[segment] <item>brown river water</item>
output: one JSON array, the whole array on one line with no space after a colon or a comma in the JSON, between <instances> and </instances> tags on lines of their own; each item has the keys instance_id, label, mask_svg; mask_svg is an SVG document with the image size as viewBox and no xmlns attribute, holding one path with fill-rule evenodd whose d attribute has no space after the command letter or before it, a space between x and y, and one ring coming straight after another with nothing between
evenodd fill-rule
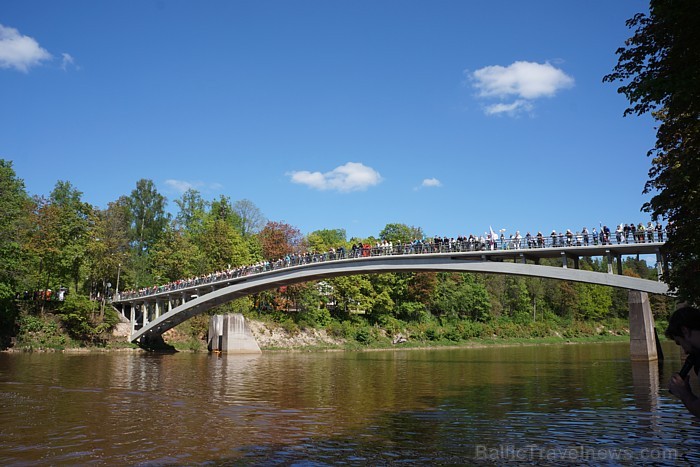
<instances>
[{"instance_id":1,"label":"brown river water","mask_svg":"<svg viewBox=\"0 0 700 467\"><path fill-rule=\"evenodd\" d=\"M253 356L219 355L196 353L159 354L132 352L90 353L0 353L0 465L491 465L514 464L567 465L700 464L700 425L667 390L667 380L682 364L677 347L665 344L665 362L630 363L628 343L585 344L359 352L269 353Z\"/></svg>"}]
</instances>

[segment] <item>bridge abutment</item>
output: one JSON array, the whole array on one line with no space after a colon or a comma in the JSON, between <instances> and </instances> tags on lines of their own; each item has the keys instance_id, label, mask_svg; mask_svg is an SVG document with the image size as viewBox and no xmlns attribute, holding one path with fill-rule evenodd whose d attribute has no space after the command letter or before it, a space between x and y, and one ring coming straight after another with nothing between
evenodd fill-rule
<instances>
[{"instance_id":1,"label":"bridge abutment","mask_svg":"<svg viewBox=\"0 0 700 467\"><path fill-rule=\"evenodd\" d=\"M647 292L631 290L628 295L630 330L630 358L634 361L650 361L657 360L659 356L657 349L654 321Z\"/></svg>"},{"instance_id":2,"label":"bridge abutment","mask_svg":"<svg viewBox=\"0 0 700 467\"><path fill-rule=\"evenodd\" d=\"M239 354L262 353L255 339L242 314L236 312L235 314L217 315L211 317L210 322L208 336L208 348L213 351L219 351L223 353L235 353Z\"/></svg>"}]
</instances>

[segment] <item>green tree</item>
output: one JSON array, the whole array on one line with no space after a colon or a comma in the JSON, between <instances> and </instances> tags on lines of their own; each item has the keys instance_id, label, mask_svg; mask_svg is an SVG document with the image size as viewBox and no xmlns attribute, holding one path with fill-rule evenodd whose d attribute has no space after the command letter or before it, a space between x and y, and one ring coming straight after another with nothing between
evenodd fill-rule
<instances>
[{"instance_id":1,"label":"green tree","mask_svg":"<svg viewBox=\"0 0 700 467\"><path fill-rule=\"evenodd\" d=\"M152 283L152 278L149 269L148 255L151 249L159 240L164 233L169 221L169 215L165 212L166 198L158 192L152 180L142 179L137 182L136 187L126 199L126 205L128 209L128 217L130 228L130 239L134 253L130 261L134 274L134 284L136 288Z\"/></svg>"},{"instance_id":2,"label":"green tree","mask_svg":"<svg viewBox=\"0 0 700 467\"><path fill-rule=\"evenodd\" d=\"M473 274L447 273L437 273L438 281L433 294L432 307L435 314L444 315L450 318L462 318L467 317L479 321L485 321L489 318L490 302L487 290L475 279Z\"/></svg>"},{"instance_id":3,"label":"green tree","mask_svg":"<svg viewBox=\"0 0 700 467\"><path fill-rule=\"evenodd\" d=\"M625 83L617 90L626 96L631 105L624 115L650 113L658 121L656 146L647 154L654 157L644 192L653 194L651 200L642 207L655 218L663 218L673 227L663 251L672 265L666 279L682 300L700 304L700 281L696 280L700 269L700 242L697 231L700 220L700 29L698 23L700 4L697 0L651 0L649 14L638 13L626 22L635 32L617 52L618 62L612 73L602 78L608 82L619 81Z\"/></svg>"},{"instance_id":4,"label":"green tree","mask_svg":"<svg viewBox=\"0 0 700 467\"><path fill-rule=\"evenodd\" d=\"M316 252L325 252L333 248L337 248L341 246L346 246L346 233L345 229L323 229L321 230L317 230L307 235L307 242L310 249Z\"/></svg>"},{"instance_id":5,"label":"green tree","mask_svg":"<svg viewBox=\"0 0 700 467\"><path fill-rule=\"evenodd\" d=\"M215 219L222 220L238 230L240 233L242 230L242 223L241 219L235 211L233 206L229 197L222 195L216 200L212 201L209 216Z\"/></svg>"},{"instance_id":6,"label":"green tree","mask_svg":"<svg viewBox=\"0 0 700 467\"><path fill-rule=\"evenodd\" d=\"M179 212L176 216L176 221L178 225L187 232L195 234L201 230L207 212L208 204L201 196L200 192L194 189L190 188L182 194L181 198L174 200L179 208Z\"/></svg>"},{"instance_id":7,"label":"green tree","mask_svg":"<svg viewBox=\"0 0 700 467\"><path fill-rule=\"evenodd\" d=\"M151 270L154 277L160 277L162 282L167 282L213 271L203 252L194 242L191 237L181 230L166 228L164 234L154 246L150 255Z\"/></svg>"},{"instance_id":8,"label":"green tree","mask_svg":"<svg viewBox=\"0 0 700 467\"><path fill-rule=\"evenodd\" d=\"M327 281L333 286L333 294L339 311L347 313L354 312L366 312L371 311L373 304L374 289L368 275L357 275L353 276L341 276L333 278Z\"/></svg>"},{"instance_id":9,"label":"green tree","mask_svg":"<svg viewBox=\"0 0 700 467\"><path fill-rule=\"evenodd\" d=\"M87 270L87 281L93 291L107 292L109 283L116 290L119 285L117 282L122 278L122 265L126 271L129 256L128 227L124 210L114 203L110 203L109 207L105 210L93 210L89 216L90 230L90 240L87 245L87 258L86 262Z\"/></svg>"},{"instance_id":10,"label":"green tree","mask_svg":"<svg viewBox=\"0 0 700 467\"><path fill-rule=\"evenodd\" d=\"M45 289L53 286L51 280L56 280L62 241L60 237L60 211L57 205L50 203L48 199L41 197L35 197L32 204L33 208L30 214L30 223L32 227L29 233L28 246L32 256L38 259L38 264L33 268L32 281L36 289Z\"/></svg>"},{"instance_id":11,"label":"green tree","mask_svg":"<svg viewBox=\"0 0 700 467\"><path fill-rule=\"evenodd\" d=\"M5 328L14 320L14 308L11 301L15 294L22 278L26 275L27 262L25 245L27 233L27 221L31 204L30 199L26 193L23 180L18 178L12 166L12 162L0 159L0 328Z\"/></svg>"},{"instance_id":12,"label":"green tree","mask_svg":"<svg viewBox=\"0 0 700 467\"><path fill-rule=\"evenodd\" d=\"M397 223L391 223L386 225L379 234L379 238L394 243L409 243L414 240L418 239L422 239L424 235L421 228L417 227L409 226L405 224Z\"/></svg>"},{"instance_id":13,"label":"green tree","mask_svg":"<svg viewBox=\"0 0 700 467\"><path fill-rule=\"evenodd\" d=\"M150 247L158 241L169 221L169 215L165 212L166 198L158 192L152 180L140 179L137 183L128 200L131 240L136 248L137 255L141 256L147 253Z\"/></svg>"},{"instance_id":14,"label":"green tree","mask_svg":"<svg viewBox=\"0 0 700 467\"><path fill-rule=\"evenodd\" d=\"M82 192L78 191L69 181L58 181L50 195L49 202L57 208L57 223L51 228L58 228L58 252L56 266L58 277L61 281L69 281L73 286L73 290L78 291L80 287L81 270L87 259L88 244L90 240L90 230L93 223L90 218L93 213L93 207L82 201Z\"/></svg>"},{"instance_id":15,"label":"green tree","mask_svg":"<svg viewBox=\"0 0 700 467\"><path fill-rule=\"evenodd\" d=\"M210 272L215 270L224 269L229 266L238 266L246 264L250 264L251 260L246 244L234 226L233 226L225 220L220 218L208 217L205 222L201 234L196 236L195 242L203 257L205 266L205 271L200 272Z\"/></svg>"},{"instance_id":16,"label":"green tree","mask_svg":"<svg viewBox=\"0 0 700 467\"><path fill-rule=\"evenodd\" d=\"M612 298L612 288L593 284L577 283L573 285L577 293L575 308L577 318L588 320L599 320L608 316L613 303Z\"/></svg>"}]
</instances>

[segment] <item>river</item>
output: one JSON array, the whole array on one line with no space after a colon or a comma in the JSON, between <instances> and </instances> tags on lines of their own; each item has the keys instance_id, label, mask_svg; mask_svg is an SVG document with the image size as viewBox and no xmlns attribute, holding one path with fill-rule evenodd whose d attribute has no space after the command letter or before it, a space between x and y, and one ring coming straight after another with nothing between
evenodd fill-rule
<instances>
[{"instance_id":1,"label":"river","mask_svg":"<svg viewBox=\"0 0 700 467\"><path fill-rule=\"evenodd\" d=\"M682 365L677 347L665 343L665 363L630 363L628 343L586 344L357 352L271 353L244 356L195 353L160 354L133 352L83 353L0 353L0 465L357 465L494 464L513 463L617 465L651 462L658 464L700 463L700 425L666 389L668 377Z\"/></svg>"}]
</instances>

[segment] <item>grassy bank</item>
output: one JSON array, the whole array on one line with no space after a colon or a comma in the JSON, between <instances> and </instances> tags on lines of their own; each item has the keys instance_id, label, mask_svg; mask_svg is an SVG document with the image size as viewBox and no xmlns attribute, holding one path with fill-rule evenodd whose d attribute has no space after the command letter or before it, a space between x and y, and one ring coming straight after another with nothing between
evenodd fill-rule
<instances>
[{"instance_id":1,"label":"grassy bank","mask_svg":"<svg viewBox=\"0 0 700 467\"><path fill-rule=\"evenodd\" d=\"M357 351L364 350L513 345L629 341L629 329L627 320L617 319L591 323L578 321L518 323L502 320L485 323L478 323L468 320L453 322L408 323L395 321L389 326L371 325L359 320L333 321L325 326L313 326L300 325L289 320L276 321L273 316L248 317L249 325L261 349L265 351L318 351L341 350ZM206 351L205 341L207 317L199 316L166 333L165 340L177 350ZM661 336L666 323L658 323Z\"/></svg>"},{"instance_id":2,"label":"grassy bank","mask_svg":"<svg viewBox=\"0 0 700 467\"><path fill-rule=\"evenodd\" d=\"M504 319L498 319L487 322L477 322L469 320L433 320L425 322L404 322L393 318L372 324L363 319L330 320L324 325L311 326L307 323L298 323L290 319L289 315L257 314L246 317L262 351L293 351L363 350L544 344L629 341L629 321L619 318L596 322L568 320L529 322L519 323ZM114 329L119 320L108 307L102 314L93 309L79 314L73 305L65 308L44 313L24 312L18 317L15 335L11 349L22 351L86 349L103 350L117 350L138 348L129 342L125 334L115 334ZM165 342L177 351L207 352L208 316L196 316L164 334ZM657 321L658 334L662 337L666 322Z\"/></svg>"}]
</instances>

